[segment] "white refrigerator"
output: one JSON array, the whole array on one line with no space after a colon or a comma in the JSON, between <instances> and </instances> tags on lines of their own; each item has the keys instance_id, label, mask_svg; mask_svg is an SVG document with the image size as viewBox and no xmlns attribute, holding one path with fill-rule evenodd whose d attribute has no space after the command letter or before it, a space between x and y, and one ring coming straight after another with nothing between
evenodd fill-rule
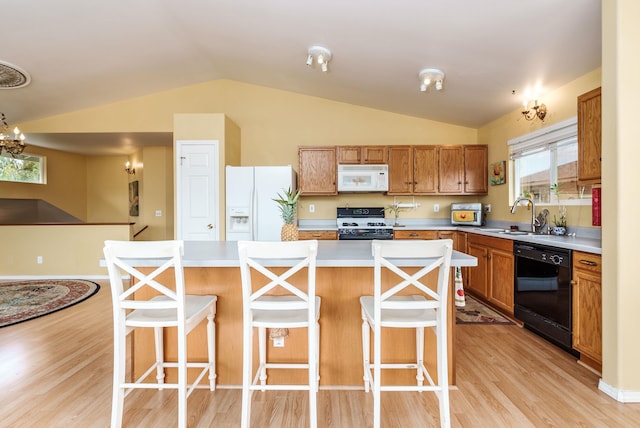
<instances>
[{"instance_id":1,"label":"white refrigerator","mask_svg":"<svg viewBox=\"0 0 640 428\"><path fill-rule=\"evenodd\" d=\"M287 166L267 166L245 167L226 166L226 240L230 241L245 240L272 241L279 241L283 222L278 204L272 200L278 198L278 193L283 195L288 188L296 190L296 174L291 165Z\"/></svg>"}]
</instances>

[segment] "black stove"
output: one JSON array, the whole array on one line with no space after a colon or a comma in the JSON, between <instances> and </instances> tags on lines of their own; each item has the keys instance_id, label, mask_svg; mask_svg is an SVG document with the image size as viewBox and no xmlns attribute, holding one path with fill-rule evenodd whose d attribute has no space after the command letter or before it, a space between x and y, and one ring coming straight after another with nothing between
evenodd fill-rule
<instances>
[{"instance_id":1,"label":"black stove","mask_svg":"<svg viewBox=\"0 0 640 428\"><path fill-rule=\"evenodd\" d=\"M386 240L393 239L393 228L385 223L384 207L376 207L368 208L337 208L337 216L338 240L370 240L377 239Z\"/></svg>"}]
</instances>

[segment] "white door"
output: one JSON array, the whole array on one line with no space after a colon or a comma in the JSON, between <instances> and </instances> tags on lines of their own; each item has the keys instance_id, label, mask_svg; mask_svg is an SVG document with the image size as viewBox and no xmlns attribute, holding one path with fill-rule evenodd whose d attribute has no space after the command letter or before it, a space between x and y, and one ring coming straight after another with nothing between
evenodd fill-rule
<instances>
[{"instance_id":1,"label":"white door","mask_svg":"<svg viewBox=\"0 0 640 428\"><path fill-rule=\"evenodd\" d=\"M176 142L177 212L177 239L203 241L220 239L219 222L219 203L218 158L218 141L212 140L181 140Z\"/></svg>"}]
</instances>

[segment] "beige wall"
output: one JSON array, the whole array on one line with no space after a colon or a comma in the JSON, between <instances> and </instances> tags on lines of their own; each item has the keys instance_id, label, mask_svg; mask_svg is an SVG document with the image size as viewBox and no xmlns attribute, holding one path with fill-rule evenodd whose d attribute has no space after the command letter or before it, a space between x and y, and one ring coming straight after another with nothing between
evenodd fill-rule
<instances>
[{"instance_id":1,"label":"beige wall","mask_svg":"<svg viewBox=\"0 0 640 428\"><path fill-rule=\"evenodd\" d=\"M604 385L614 388L610 394L640 402L640 343L638 331L640 316L636 304L640 299L640 289L635 268L640 232L634 215L640 208L637 185L638 163L639 156L637 106L640 93L640 58L637 53L637 48L640 44L640 29L637 24L640 17L640 3L635 0L603 0L603 92L603 141L602 145L603 173L602 193L603 203L603 242L603 381Z\"/></svg>"},{"instance_id":2,"label":"beige wall","mask_svg":"<svg viewBox=\"0 0 640 428\"><path fill-rule=\"evenodd\" d=\"M128 222L128 202L127 185L128 175L123 172L127 156L86 156L86 178L87 194L86 198L87 212L86 221L90 223L123 222ZM73 199L73 195L67 195L68 199Z\"/></svg>"},{"instance_id":3,"label":"beige wall","mask_svg":"<svg viewBox=\"0 0 640 428\"><path fill-rule=\"evenodd\" d=\"M10 241L11 245L0 245L0 276L5 278L15 276L41 277L70 276L99 276L106 277L107 270L99 265L100 259L104 257L102 251L106 239L129 240L129 225L120 225L68 225L46 226L0 226L0 232L2 236L2 243ZM37 256L42 256L42 264L37 263Z\"/></svg>"},{"instance_id":4,"label":"beige wall","mask_svg":"<svg viewBox=\"0 0 640 428\"><path fill-rule=\"evenodd\" d=\"M16 183L0 181L0 198L42 199L85 222L87 219L87 170L86 157L82 155L77 155L54 150L45 149L29 145L25 151L29 154L46 156L47 184L39 184Z\"/></svg>"},{"instance_id":5,"label":"beige wall","mask_svg":"<svg viewBox=\"0 0 640 428\"><path fill-rule=\"evenodd\" d=\"M537 119L530 121L525 120L518 109L484 126L478 130L478 143L489 145L489 163L510 159L506 141L517 137L557 123L577 115L577 96L601 86L601 70L597 69L564 86L541 97L540 101L546 104L548 111L544 123ZM492 204L492 212L488 219L508 220L519 222L530 222L530 214L525 210L519 210L514 214L510 214L510 203L511 173L510 169L507 173L507 184L498 186L490 186L488 196L483 198L483 202ZM567 216L568 225L591 227L591 205L579 207L568 207ZM549 208L553 216L553 208Z\"/></svg>"}]
</instances>

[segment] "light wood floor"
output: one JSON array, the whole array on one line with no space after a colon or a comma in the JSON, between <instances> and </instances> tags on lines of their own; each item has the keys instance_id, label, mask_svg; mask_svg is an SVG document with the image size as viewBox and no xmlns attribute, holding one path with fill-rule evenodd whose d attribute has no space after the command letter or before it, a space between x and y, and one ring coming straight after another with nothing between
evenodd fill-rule
<instances>
[{"instance_id":1,"label":"light wood floor","mask_svg":"<svg viewBox=\"0 0 640 428\"><path fill-rule=\"evenodd\" d=\"M451 392L452 426L457 427L640 427L640 404L620 404L597 390L598 376L575 363L575 359L527 331L516 326L458 325L457 388ZM105 282L101 282L102 288L98 294L75 306L35 320L0 329L0 427L109 427L112 355L110 290ZM254 392L252 427L307 427L307 401L305 392ZM319 427L371 427L372 396L361 391L322 391L318 393ZM190 427L238 427L240 420L240 390L219 389L212 393L205 390L195 391L188 401ZM383 427L423 427L438 426L437 401L433 393L383 393ZM173 427L176 419L176 399L173 391L152 391L133 392L127 399L125 407L125 427Z\"/></svg>"}]
</instances>

